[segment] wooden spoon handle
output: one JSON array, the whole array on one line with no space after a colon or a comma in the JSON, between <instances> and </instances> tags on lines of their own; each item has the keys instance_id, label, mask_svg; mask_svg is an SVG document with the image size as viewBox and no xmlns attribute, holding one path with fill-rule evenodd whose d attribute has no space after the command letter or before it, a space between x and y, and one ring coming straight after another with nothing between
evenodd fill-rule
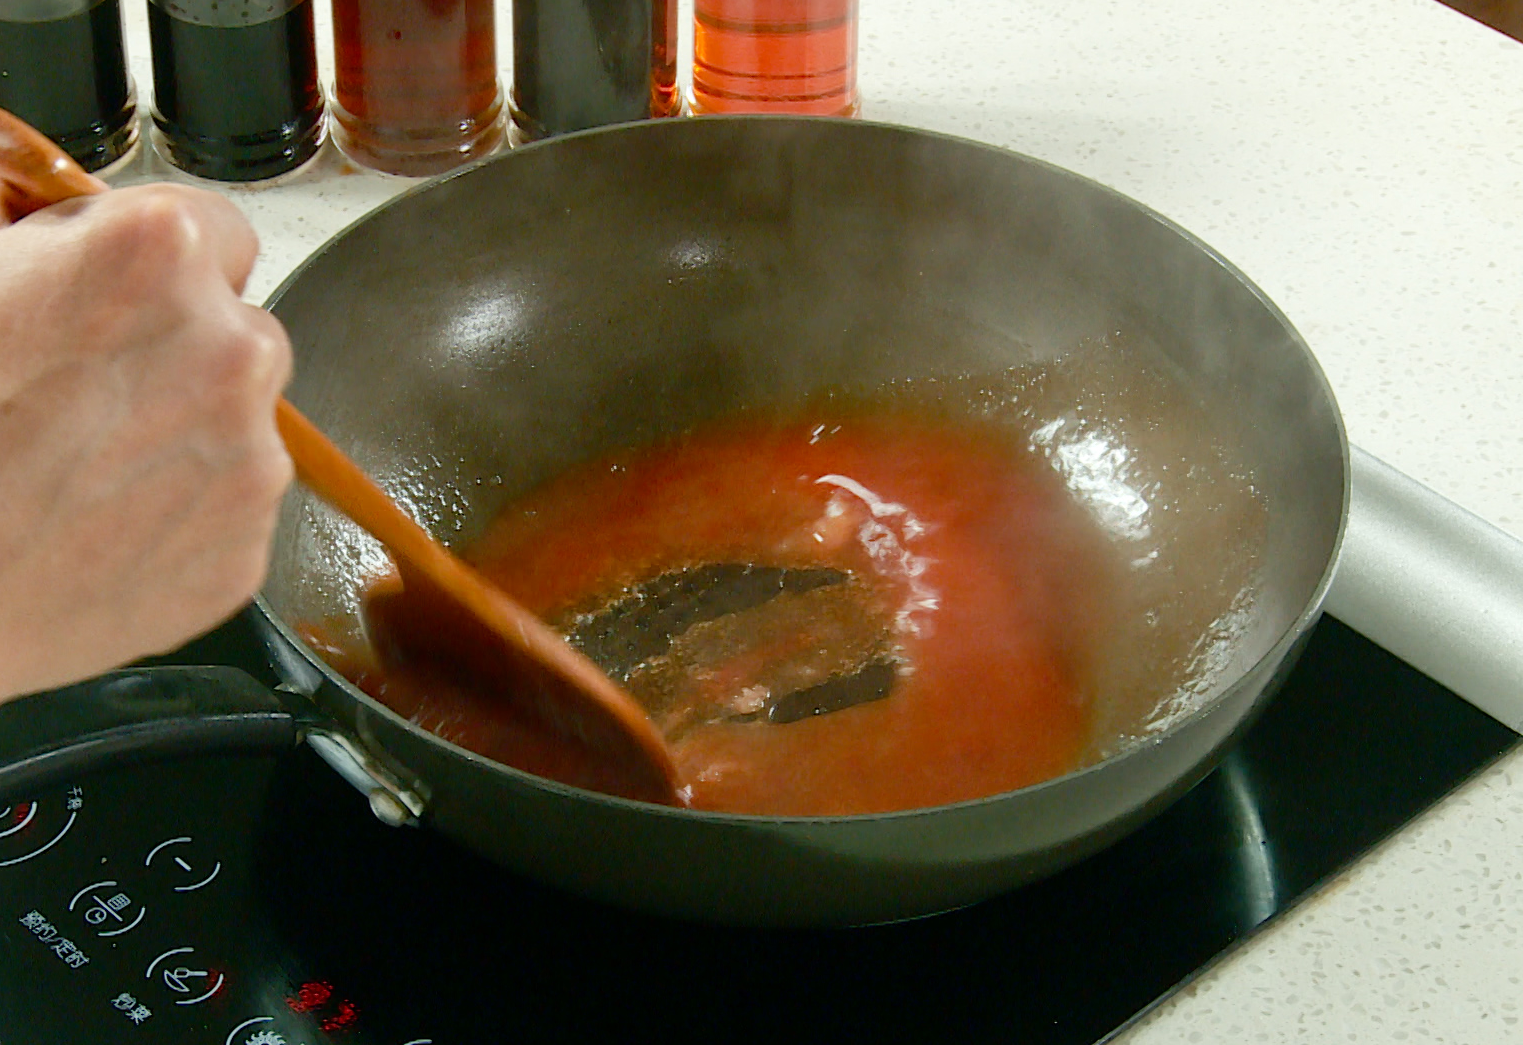
<instances>
[{"instance_id":1,"label":"wooden spoon handle","mask_svg":"<svg viewBox=\"0 0 1523 1045\"><path fill-rule=\"evenodd\" d=\"M398 558L426 573L438 572L429 568L443 548L342 451L337 448L316 426L283 397L276 405L276 423L300 481L382 543Z\"/></svg>"},{"instance_id":2,"label":"wooden spoon handle","mask_svg":"<svg viewBox=\"0 0 1523 1045\"><path fill-rule=\"evenodd\" d=\"M67 199L101 193L108 189L106 183L85 172L71 157L49 139L12 114L0 108L0 209L12 222L42 208Z\"/></svg>"}]
</instances>

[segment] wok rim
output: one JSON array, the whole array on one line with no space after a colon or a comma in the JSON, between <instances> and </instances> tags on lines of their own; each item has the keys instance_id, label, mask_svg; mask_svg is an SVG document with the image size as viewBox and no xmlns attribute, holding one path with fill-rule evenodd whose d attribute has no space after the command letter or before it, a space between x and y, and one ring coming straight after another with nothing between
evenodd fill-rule
<instances>
[{"instance_id":1,"label":"wok rim","mask_svg":"<svg viewBox=\"0 0 1523 1045\"><path fill-rule=\"evenodd\" d=\"M1310 367L1310 376L1330 410L1338 441L1341 492L1337 526L1320 576L1302 610L1263 654L1215 688L1211 696L1169 726L1093 764L1013 790L931 806L866 813L821 815L776 815L724 812L665 805L589 790L539 776L473 752L424 729L358 688L321 658L271 606L262 589L252 601L273 628L352 703L360 705L428 745L436 745L452 756L530 787L565 798L587 800L630 811L733 826L856 825L898 822L1006 802L1017 796L1035 796L1130 761L1163 744L1214 711L1253 678L1275 671L1320 617L1339 564L1349 521L1352 464L1345 420L1326 372L1305 338L1278 305L1245 272L1202 239L1157 210L1099 181L1051 162L1009 148L945 132L879 121L822 116L736 114L644 121L593 128L539 140L488 156L410 187L356 218L307 255L266 298L262 307L271 312L289 290L338 243L397 206L486 167L511 161L511 157L590 137L635 134L691 133L694 126L769 123L831 126L845 133L891 133L991 154L1003 162L1014 159L1077 182L1131 208L1195 248L1246 290L1282 329ZM1269 697L1267 691L1253 698L1253 708Z\"/></svg>"}]
</instances>

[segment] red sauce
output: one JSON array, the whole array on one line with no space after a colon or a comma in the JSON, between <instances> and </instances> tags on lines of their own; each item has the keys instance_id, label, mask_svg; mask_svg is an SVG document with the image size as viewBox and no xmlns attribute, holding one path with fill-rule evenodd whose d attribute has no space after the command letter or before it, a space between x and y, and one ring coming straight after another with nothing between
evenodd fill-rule
<instances>
[{"instance_id":1,"label":"red sauce","mask_svg":"<svg viewBox=\"0 0 1523 1045\"><path fill-rule=\"evenodd\" d=\"M663 572L709 562L834 566L869 584L889 623L900 672L888 697L787 724L726 720L699 725L673 737L675 756L692 788L692 806L708 809L779 815L828 815L919 807L1000 793L1075 769L1091 736L1090 651L1103 628L1107 545L1044 460L1013 444L1008 428L880 409L869 416L845 410L819 411L805 420L741 419L709 427L669 443L592 462L564 474L514 502L465 555L533 610L553 621ZM378 672L350 659L346 669L364 689L439 735L498 760L569 782L617 791L586 759L536 732L496 698L444 680L422 649Z\"/></svg>"}]
</instances>

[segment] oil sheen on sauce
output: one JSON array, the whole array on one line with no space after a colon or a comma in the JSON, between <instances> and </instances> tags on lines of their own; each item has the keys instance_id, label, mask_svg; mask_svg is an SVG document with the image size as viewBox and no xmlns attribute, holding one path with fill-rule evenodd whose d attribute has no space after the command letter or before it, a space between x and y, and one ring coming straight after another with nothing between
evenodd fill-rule
<instances>
[{"instance_id":1,"label":"oil sheen on sauce","mask_svg":"<svg viewBox=\"0 0 1523 1045\"><path fill-rule=\"evenodd\" d=\"M756 411L701 426L669 441L583 463L511 502L464 554L496 582L564 631L649 578L712 562L831 568L847 573L885 624L895 677L886 697L780 724L744 715L658 715L698 808L775 815L837 815L921 807L997 794L1058 776L1109 755L1123 739L1146 734L1209 684L1211 644L1242 622L1262 531L1263 509L1248 478L1211 453L1169 478L1171 448L1104 476L1105 440L1128 441L1128 426L1086 424L1082 394L1057 418L1028 406L1053 390L1068 397L1062 372L1014 373L994 382L925 384L861 398L825 396L787 414ZM382 641L382 657L320 641L329 659L372 695L433 733L501 762L595 790L620 790L589 757L543 735L505 700L457 678L419 642ZM747 710L766 668L737 648L732 658L693 665L688 686L711 704ZM1173 555L1202 537L1169 529L1194 514L1233 552L1209 557L1211 577L1182 572L1138 544ZM1149 522L1116 494L1122 488L1139 490L1167 510L1141 538L1136 524ZM1154 428L1145 415L1169 401L1165 388L1134 382L1129 393L1141 405L1138 432ZM806 617L797 625L804 645L837 634ZM1196 584L1200 598L1180 598L1178 583ZM386 620L372 620L372 631L387 636Z\"/></svg>"}]
</instances>

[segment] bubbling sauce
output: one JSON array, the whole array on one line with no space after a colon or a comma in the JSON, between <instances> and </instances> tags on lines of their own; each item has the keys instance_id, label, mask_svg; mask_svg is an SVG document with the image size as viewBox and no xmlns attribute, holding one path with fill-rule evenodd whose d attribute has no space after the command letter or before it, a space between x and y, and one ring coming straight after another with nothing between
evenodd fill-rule
<instances>
[{"instance_id":1,"label":"bubbling sauce","mask_svg":"<svg viewBox=\"0 0 1523 1045\"><path fill-rule=\"evenodd\" d=\"M697 625L637 664L615 672L663 727L697 808L774 815L837 815L929 806L1005 792L1070 772L1159 727L1212 687L1222 656L1247 619L1265 511L1249 480L1212 444L1157 431L1150 412L1176 412L1189 432L1210 428L1161 378L1132 379L1108 401L1135 399L1139 420L1117 423L1086 411L1085 395L1060 368L1009 372L993 380L909 383L861 398L826 394L791 412L753 411L703 425L668 441L583 463L512 501L463 554L489 577L567 635L656 578L730 562L830 574L848 578ZM488 757L579 786L619 793L595 759L538 730L502 699L460 678L428 650L427 628L388 629L385 611L370 621L382 654L312 639L361 688L429 731ZM793 692L866 666L890 678L880 698L779 720L758 712ZM1054 385L1070 406L1059 414L1037 408ZM1155 461L1131 457L1136 445L1164 442Z\"/></svg>"}]
</instances>

